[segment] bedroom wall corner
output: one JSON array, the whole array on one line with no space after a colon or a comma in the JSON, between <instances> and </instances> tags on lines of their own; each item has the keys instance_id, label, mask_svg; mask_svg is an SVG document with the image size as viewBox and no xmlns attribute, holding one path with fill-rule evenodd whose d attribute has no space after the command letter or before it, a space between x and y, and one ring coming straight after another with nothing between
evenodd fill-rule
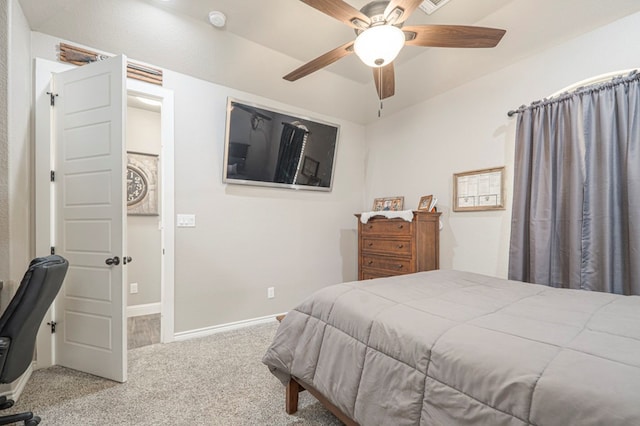
<instances>
[{"instance_id":1,"label":"bedroom wall corner","mask_svg":"<svg viewBox=\"0 0 640 426\"><path fill-rule=\"evenodd\" d=\"M421 195L433 194L439 199L438 208L442 213L443 227L440 240L440 268L457 269L501 277L507 277L512 195L513 165L516 118L507 118L507 111L529 102L543 98L577 81L608 72L639 67L640 53L627 41L640 35L640 13L636 13L546 50L388 117L383 118L367 126L365 210L374 197L405 195L405 209L415 208ZM505 211L452 212L453 173L494 167L506 165L506 207Z\"/></svg>"},{"instance_id":2,"label":"bedroom wall corner","mask_svg":"<svg viewBox=\"0 0 640 426\"><path fill-rule=\"evenodd\" d=\"M258 96L164 68L164 87L173 91L175 110L174 125L175 135L175 213L196 215L196 228L175 228L175 311L174 332L177 334L285 312L323 286L357 279L357 223L353 214L361 210L364 188L364 159L365 129L363 125ZM227 96L338 124L340 128L333 191L323 192L230 185L222 183L222 172ZM44 33L32 32L32 56L56 61L56 47L59 42L69 42ZM275 287L275 298L267 299L267 287ZM85 46L100 50L100 46Z\"/></svg>"}]
</instances>

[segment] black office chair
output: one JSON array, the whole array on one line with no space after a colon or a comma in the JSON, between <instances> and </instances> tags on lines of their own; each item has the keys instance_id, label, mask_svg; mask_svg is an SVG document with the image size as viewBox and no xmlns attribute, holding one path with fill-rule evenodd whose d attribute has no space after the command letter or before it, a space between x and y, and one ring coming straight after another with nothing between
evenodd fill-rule
<instances>
[{"instance_id":1,"label":"black office chair","mask_svg":"<svg viewBox=\"0 0 640 426\"><path fill-rule=\"evenodd\" d=\"M62 257L55 255L49 256L32 260L15 295L0 318L0 383L11 383L22 375L28 367L32 363L37 332L45 314L58 293L68 269L68 262ZM0 426L23 421L25 426L34 426L39 424L41 419L29 412L0 417ZM2 396L0 400L0 410L10 408L15 402Z\"/></svg>"}]
</instances>

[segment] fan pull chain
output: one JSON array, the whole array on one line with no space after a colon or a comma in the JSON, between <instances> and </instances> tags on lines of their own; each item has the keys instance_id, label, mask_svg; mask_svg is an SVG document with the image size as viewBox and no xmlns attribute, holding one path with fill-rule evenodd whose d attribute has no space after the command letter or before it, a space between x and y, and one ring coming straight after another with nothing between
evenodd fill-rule
<instances>
[{"instance_id":1,"label":"fan pull chain","mask_svg":"<svg viewBox=\"0 0 640 426\"><path fill-rule=\"evenodd\" d=\"M382 67L378 67L378 84L379 88L378 92L381 97L382 95ZM378 112L378 118L382 117L381 116L381 112L383 108L383 102L381 98L380 100L380 104Z\"/></svg>"}]
</instances>

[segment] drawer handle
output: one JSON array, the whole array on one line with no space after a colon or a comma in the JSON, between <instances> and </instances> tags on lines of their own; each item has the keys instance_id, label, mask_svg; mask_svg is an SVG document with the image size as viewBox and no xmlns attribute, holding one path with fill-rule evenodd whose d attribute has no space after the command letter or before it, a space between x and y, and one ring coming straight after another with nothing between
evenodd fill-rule
<instances>
[{"instance_id":1,"label":"drawer handle","mask_svg":"<svg viewBox=\"0 0 640 426\"><path fill-rule=\"evenodd\" d=\"M373 264L373 261L370 260L368 263L369 265Z\"/></svg>"},{"instance_id":2,"label":"drawer handle","mask_svg":"<svg viewBox=\"0 0 640 426\"><path fill-rule=\"evenodd\" d=\"M402 269L404 267L402 266L404 265L401 264L397 265L398 270L399 269Z\"/></svg>"},{"instance_id":3,"label":"drawer handle","mask_svg":"<svg viewBox=\"0 0 640 426\"><path fill-rule=\"evenodd\" d=\"M371 242L367 245L370 247L374 246L373 245L373 243Z\"/></svg>"},{"instance_id":4,"label":"drawer handle","mask_svg":"<svg viewBox=\"0 0 640 426\"><path fill-rule=\"evenodd\" d=\"M368 228L368 229L372 229L373 227L373 225L369 225Z\"/></svg>"},{"instance_id":5,"label":"drawer handle","mask_svg":"<svg viewBox=\"0 0 640 426\"><path fill-rule=\"evenodd\" d=\"M398 229L403 229L404 225L400 224L402 225L398 225Z\"/></svg>"},{"instance_id":6,"label":"drawer handle","mask_svg":"<svg viewBox=\"0 0 640 426\"><path fill-rule=\"evenodd\" d=\"M403 244L401 244L397 246L399 247L397 248L402 249L404 247Z\"/></svg>"}]
</instances>

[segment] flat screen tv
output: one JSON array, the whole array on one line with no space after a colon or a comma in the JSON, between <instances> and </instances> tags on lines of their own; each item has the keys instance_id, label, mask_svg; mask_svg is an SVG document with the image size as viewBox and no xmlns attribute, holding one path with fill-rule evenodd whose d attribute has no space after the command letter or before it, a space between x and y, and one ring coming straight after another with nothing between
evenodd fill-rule
<instances>
[{"instance_id":1,"label":"flat screen tv","mask_svg":"<svg viewBox=\"0 0 640 426\"><path fill-rule=\"evenodd\" d=\"M331 191L339 132L339 126L321 120L298 116L262 106L229 98L227 104L227 111L223 176L223 181L227 183L325 191Z\"/></svg>"}]
</instances>

